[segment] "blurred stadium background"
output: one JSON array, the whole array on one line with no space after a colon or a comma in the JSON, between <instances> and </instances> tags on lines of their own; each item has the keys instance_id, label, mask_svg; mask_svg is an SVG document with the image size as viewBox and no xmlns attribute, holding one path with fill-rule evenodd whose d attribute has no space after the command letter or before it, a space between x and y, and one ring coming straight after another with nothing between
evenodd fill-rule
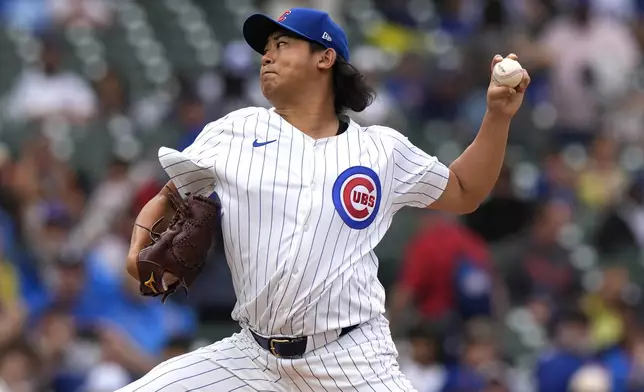
<instances>
[{"instance_id":1,"label":"blurred stadium background","mask_svg":"<svg viewBox=\"0 0 644 392\"><path fill-rule=\"evenodd\" d=\"M376 104L354 118L363 125L382 124L397 128L419 146L449 164L474 137L483 114L492 55L515 52L534 78L524 106L514 121L506 167L492 196L476 213L460 219L410 209L400 212L377 252L381 262L380 278L388 291L388 312L399 349L401 366L420 392L457 391L644 392L644 334L642 312L644 209L644 2L640 0L55 0L0 0L0 391L114 391L163 360L224 337L238 329L229 317L235 299L225 258L216 253L188 298L177 294L165 305L138 297L136 282L124 277L123 266L133 220L141 207L167 179L155 158L159 146L187 147L205 124L238 107L267 105L256 83L259 58L239 39L242 20L256 10L276 15L293 6L312 6L329 11L348 31L355 65L372 81L379 94Z\"/></svg>"}]
</instances>

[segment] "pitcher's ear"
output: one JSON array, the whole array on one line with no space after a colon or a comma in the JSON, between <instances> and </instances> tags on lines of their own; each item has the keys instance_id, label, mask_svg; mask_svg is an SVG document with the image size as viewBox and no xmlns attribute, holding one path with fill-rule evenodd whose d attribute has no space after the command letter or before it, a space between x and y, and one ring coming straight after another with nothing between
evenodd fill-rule
<instances>
[{"instance_id":1,"label":"pitcher's ear","mask_svg":"<svg viewBox=\"0 0 644 392\"><path fill-rule=\"evenodd\" d=\"M331 69L335 63L337 58L337 55L334 49L329 48L318 53L319 58L318 59L318 67L321 69Z\"/></svg>"}]
</instances>

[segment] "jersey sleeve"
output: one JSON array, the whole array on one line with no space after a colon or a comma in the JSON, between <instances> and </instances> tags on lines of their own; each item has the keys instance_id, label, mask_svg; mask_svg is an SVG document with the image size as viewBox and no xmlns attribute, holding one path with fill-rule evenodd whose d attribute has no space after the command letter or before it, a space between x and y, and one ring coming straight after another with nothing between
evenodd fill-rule
<instances>
[{"instance_id":1,"label":"jersey sleeve","mask_svg":"<svg viewBox=\"0 0 644 392\"><path fill-rule=\"evenodd\" d=\"M158 155L161 165L184 198L189 194L196 194L208 197L213 193L215 188L216 174L214 164L218 156L227 153L222 147L222 142L229 140L233 132L233 126L236 121L257 113L264 108L248 107L230 113L224 117L205 126L193 143L182 151L178 151L167 147L160 148Z\"/></svg>"},{"instance_id":2,"label":"jersey sleeve","mask_svg":"<svg viewBox=\"0 0 644 392\"><path fill-rule=\"evenodd\" d=\"M415 146L403 135L399 134L393 138L394 194L394 204L400 206L407 206L425 208L429 206L441 196L447 185L450 171L447 166L440 162L437 158L426 153Z\"/></svg>"},{"instance_id":3,"label":"jersey sleeve","mask_svg":"<svg viewBox=\"0 0 644 392\"><path fill-rule=\"evenodd\" d=\"M217 146L225 129L225 122L219 120L206 126L192 144L182 151L178 151L167 147L160 147L158 154L158 159L163 168L175 185L180 194L185 197L189 194L197 194L205 196L210 196L214 190L215 179L214 162L217 155Z\"/></svg>"}]
</instances>

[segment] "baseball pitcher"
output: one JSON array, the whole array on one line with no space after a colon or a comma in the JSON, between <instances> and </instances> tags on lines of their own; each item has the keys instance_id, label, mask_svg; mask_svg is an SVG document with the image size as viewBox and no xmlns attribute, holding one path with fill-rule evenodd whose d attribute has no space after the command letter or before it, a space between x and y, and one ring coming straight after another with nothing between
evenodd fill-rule
<instances>
[{"instance_id":1,"label":"baseball pitcher","mask_svg":"<svg viewBox=\"0 0 644 392\"><path fill-rule=\"evenodd\" d=\"M384 315L385 293L377 278L378 262L373 250L385 234L395 213L405 206L436 209L461 214L475 210L493 188L502 166L511 119L519 108L530 79L524 69L520 85L514 88L489 83L486 113L475 141L448 167L420 149L395 130L381 126L362 127L344 114L363 111L373 100L373 93L358 70L352 66L346 34L325 12L294 7L275 19L260 14L252 15L244 22L243 35L250 46L261 55L261 89L273 108L247 107L207 125L192 145L182 151L162 147L158 159L170 178L164 189L141 210L134 228L127 266L130 274L141 282L141 294L166 297L178 288L188 289L198 275L208 250L220 238L232 273L237 300L232 316L243 328L238 334L161 364L122 391L244 391L415 391L396 364L397 353ZM492 61L492 67L503 59L498 54Z\"/></svg>"}]
</instances>

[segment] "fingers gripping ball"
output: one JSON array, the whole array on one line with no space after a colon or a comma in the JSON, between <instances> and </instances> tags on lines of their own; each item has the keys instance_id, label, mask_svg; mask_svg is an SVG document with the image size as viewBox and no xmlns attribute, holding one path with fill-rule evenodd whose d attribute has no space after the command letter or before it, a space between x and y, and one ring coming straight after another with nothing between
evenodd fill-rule
<instances>
[{"instance_id":1,"label":"fingers gripping ball","mask_svg":"<svg viewBox=\"0 0 644 392\"><path fill-rule=\"evenodd\" d=\"M180 286L187 290L200 274L209 250L220 234L221 229L220 214L221 206L219 202L199 195L190 195L184 202L179 195L170 192L169 197L176 210L174 215L167 228L164 232L156 234L151 231L152 243L141 251L138 256L137 265L139 276L141 294L145 296L154 296L163 295L163 301Z\"/></svg>"},{"instance_id":2,"label":"fingers gripping ball","mask_svg":"<svg viewBox=\"0 0 644 392\"><path fill-rule=\"evenodd\" d=\"M521 83L523 76L523 69L519 62L510 58L505 58L494 66L492 75L492 79L495 84L515 88Z\"/></svg>"}]
</instances>

